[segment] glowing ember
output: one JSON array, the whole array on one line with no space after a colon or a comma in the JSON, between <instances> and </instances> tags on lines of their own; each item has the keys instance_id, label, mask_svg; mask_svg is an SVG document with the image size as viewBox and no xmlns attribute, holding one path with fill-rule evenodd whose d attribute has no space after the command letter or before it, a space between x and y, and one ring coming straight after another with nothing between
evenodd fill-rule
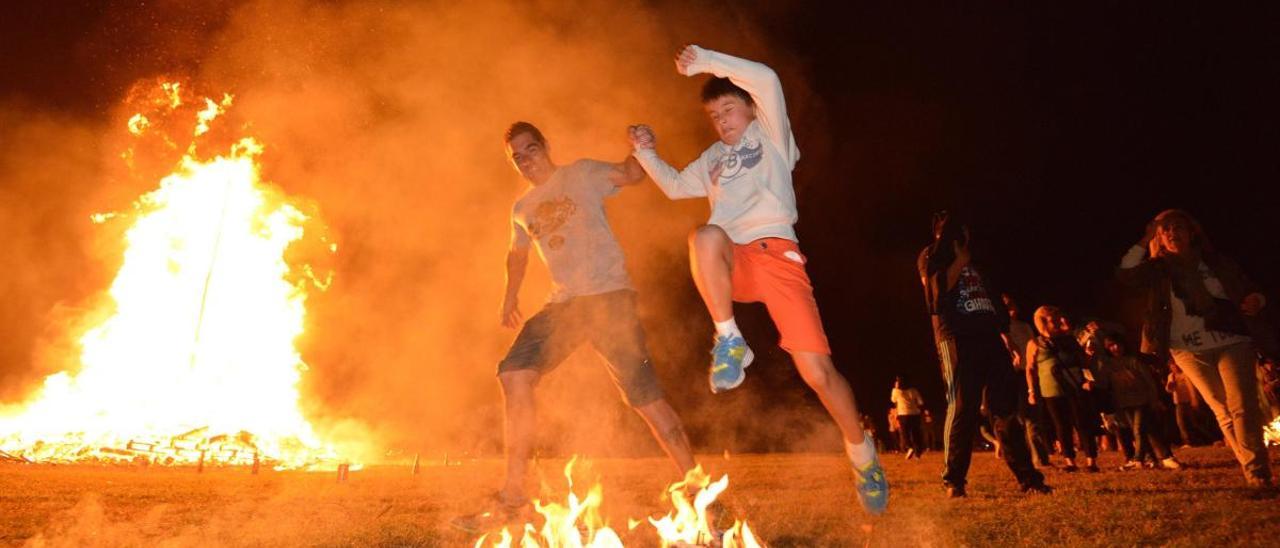
<instances>
[{"instance_id":1,"label":"glowing ember","mask_svg":"<svg viewBox=\"0 0 1280 548\"><path fill-rule=\"evenodd\" d=\"M156 100L156 104L168 106L169 110L175 109L182 104L180 88L180 83L175 82L171 83L168 82L160 84L164 95Z\"/></svg>"},{"instance_id":2,"label":"glowing ember","mask_svg":"<svg viewBox=\"0 0 1280 548\"><path fill-rule=\"evenodd\" d=\"M149 119L140 113L138 113L131 117L127 124L129 131L136 136L142 134L150 125Z\"/></svg>"},{"instance_id":3,"label":"glowing ember","mask_svg":"<svg viewBox=\"0 0 1280 548\"><path fill-rule=\"evenodd\" d=\"M256 160L263 146L247 137L232 146L228 155L199 160L191 146L175 171L162 179L159 188L139 198L132 212L94 216L94 222L128 221L123 262L109 290L110 302L86 318L98 318L79 340L81 351L79 370L50 375L29 404L0 408L0 451L33 461L66 461L90 459L249 464L259 460L282 467L302 467L336 459L333 449L320 441L299 409L298 381L305 366L293 342L303 331L308 282L290 281L312 277L295 273L283 257L290 244L302 238L307 217L276 190L261 182ZM228 95L220 104L206 98L206 108L198 114L197 135L231 103ZM164 106L172 109L181 104L178 84L163 84ZM149 123L139 114L129 120L129 131L139 134Z\"/></svg>"},{"instance_id":4,"label":"glowing ember","mask_svg":"<svg viewBox=\"0 0 1280 548\"><path fill-rule=\"evenodd\" d=\"M225 109L231 105L233 98L230 94L224 94L224 98L221 103L217 103L208 98L204 98L206 108L197 113L197 118L198 122L193 135L197 136L204 135L209 129L209 123L213 121L216 117L225 112Z\"/></svg>"}]
</instances>

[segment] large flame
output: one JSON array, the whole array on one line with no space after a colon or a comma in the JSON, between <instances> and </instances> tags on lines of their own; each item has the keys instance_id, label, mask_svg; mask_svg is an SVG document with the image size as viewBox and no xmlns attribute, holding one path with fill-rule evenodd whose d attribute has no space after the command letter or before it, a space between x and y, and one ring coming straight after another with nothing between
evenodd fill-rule
<instances>
[{"instance_id":1,"label":"large flame","mask_svg":"<svg viewBox=\"0 0 1280 548\"><path fill-rule=\"evenodd\" d=\"M123 262L109 290L109 303L88 317L102 317L81 336L79 370L49 375L31 403L0 410L0 450L35 462L144 457L154 461L247 463L261 460L278 466L297 467L337 458L332 449L322 442L300 410L298 384L305 366L293 343L303 331L307 285L285 260L286 248L303 237L307 216L261 180L257 160L263 146L249 137L234 143L227 153L204 161L196 157L194 141L173 173L161 179L159 188L139 198L129 214L94 216L95 223L128 221ZM229 95L220 103L205 99L206 108L197 114L196 136L206 132L210 123L232 101ZM162 95L170 112L181 104L178 84L165 84ZM136 135L148 131L149 120L140 114L128 120L128 129Z\"/></svg>"}]
</instances>

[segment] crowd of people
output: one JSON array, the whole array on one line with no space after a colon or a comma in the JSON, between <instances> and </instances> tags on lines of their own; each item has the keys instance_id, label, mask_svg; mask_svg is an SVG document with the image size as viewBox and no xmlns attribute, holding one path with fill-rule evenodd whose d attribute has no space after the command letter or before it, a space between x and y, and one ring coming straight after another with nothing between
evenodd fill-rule
<instances>
[{"instance_id":1,"label":"crowd of people","mask_svg":"<svg viewBox=\"0 0 1280 548\"><path fill-rule=\"evenodd\" d=\"M1119 451L1125 458L1121 470L1152 468L1178 470L1187 466L1174 455L1177 447L1214 444L1230 447L1250 487L1272 488L1272 476L1264 436L1265 425L1280 413L1280 377L1273 362L1278 349L1274 328L1264 320L1265 297L1232 260L1215 251L1199 223L1185 211L1167 210L1152 219L1143 238L1124 255L1117 270L1117 280L1146 299L1139 343L1134 345L1121 324L1092 318L1075 324L1060 307L1050 304L1036 308L1030 324L1021 319L1019 306L1007 293L995 300L968 254L969 236L966 226L944 213L935 218L934 243L920 254L919 268L934 326L947 394L944 482L953 496L964 496L964 479L975 438L984 440L1008 463L1026 491L1039 477L1027 471L1029 461L1066 472L1099 472L1098 451ZM891 394L890 435L882 438L887 451L897 449L911 459L934 447L921 442L920 428L937 433L920 392L898 378Z\"/></svg>"},{"instance_id":2,"label":"crowd of people","mask_svg":"<svg viewBox=\"0 0 1280 548\"><path fill-rule=\"evenodd\" d=\"M1086 320L1084 329L1070 330L1070 320L1059 315L1091 365L1084 370L1100 379L1098 388L1086 393L1096 398L1097 420L1092 423L1093 443L1099 451L1121 452L1127 463L1123 470L1157 467L1145 445L1135 452L1137 429L1142 428L1147 443L1170 448L1224 445L1222 433L1217 427L1213 413L1175 362L1167 361L1163 367L1139 354L1130 353L1122 326L1097 320ZM919 389L899 375L891 389L886 431L877 438L882 452L900 453L908 460L917 459L926 452L943 450L943 422L935 420L933 408L927 404ZM1040 466L1052 466L1051 456L1062 454L1068 471L1074 460L1058 440L1060 428L1070 431L1074 423L1060 425L1047 407L1043 390L1040 403L1020 402L1019 413L1027 443ZM1025 375L1027 348L1040 336L1029 323L1020 319L1018 306L1007 293L1001 296L1010 314L1010 334L1017 348L1025 349L1014 367L1020 375ZM1259 358L1258 371L1264 414L1280 417L1280 375L1271 359ZM988 426L980 425L981 448L998 452L1001 446ZM1047 384L1052 392L1057 385L1050 374ZM1077 447L1078 434L1073 431L1071 447ZM1061 312L1055 307L1045 307L1045 314ZM1050 370L1039 367L1034 374L1038 376ZM1118 409L1131 409L1130 415ZM1099 354L1099 345L1106 350Z\"/></svg>"},{"instance_id":3,"label":"crowd of people","mask_svg":"<svg viewBox=\"0 0 1280 548\"><path fill-rule=\"evenodd\" d=\"M690 273L714 330L707 381L712 394L740 387L755 356L734 319L733 303L763 303L796 369L840 431L858 503L869 515L884 513L890 490L867 415L858 408L849 382L835 365L794 226L799 217L791 174L800 158L777 73L760 63L691 45L681 48L673 60L680 76L707 75L699 100L718 138L682 170L672 166L658 153L655 130L641 123L626 128L632 151L618 163L584 159L561 165L552 160L550 141L530 122L515 122L502 139L513 167L528 184L511 209L500 324L518 332L496 369L504 403L504 443L508 464L502 487L486 501L486 510L452 520L456 528L476 533L530 514L527 486L536 426L535 391L538 383L581 345L595 348L625 402L636 410L681 476L697 465L681 419L666 399L648 352L623 251L609 227L604 200L648 178L670 199L708 199L709 221L691 231L688 240ZM1234 450L1251 485L1270 487L1271 473L1262 436L1262 412L1252 368L1255 354L1275 357L1276 337L1258 316L1267 303L1234 263L1214 252L1196 222L1184 213L1171 210L1153 220L1144 239L1121 262L1120 277L1149 296L1139 355L1132 353L1122 332L1091 323L1077 333L1059 309L1044 305L1035 312L1035 329L1018 320L1018 308L993 297L969 252L969 229L945 212L934 217L933 242L920 253L918 265L948 393L946 418L935 420L919 390L900 378L893 393L893 421L907 457L915 459L941 439L945 457L943 483L950 497L963 497L975 440L990 439L1026 494L1052 493L1032 458L1048 465L1051 447L1063 457L1063 470L1097 471L1098 438L1107 431L1126 452L1126 468L1181 468L1160 424L1168 415L1161 381L1164 366L1182 373L1168 378L1176 408L1202 401L1215 414L1226 444ZM519 306L520 290L532 250L546 265L553 286L545 304L526 320ZM1189 432L1195 425L1193 412L1179 422Z\"/></svg>"}]
</instances>

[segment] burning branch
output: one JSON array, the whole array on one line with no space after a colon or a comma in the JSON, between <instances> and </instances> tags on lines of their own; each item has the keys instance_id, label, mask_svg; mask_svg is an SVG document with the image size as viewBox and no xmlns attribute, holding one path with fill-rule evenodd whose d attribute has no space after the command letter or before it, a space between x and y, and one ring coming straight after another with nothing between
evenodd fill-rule
<instances>
[{"instance_id":1,"label":"burning branch","mask_svg":"<svg viewBox=\"0 0 1280 548\"><path fill-rule=\"evenodd\" d=\"M24 457L17 455L13 455L0 449L0 461L6 461L24 463L28 464L33 462Z\"/></svg>"}]
</instances>

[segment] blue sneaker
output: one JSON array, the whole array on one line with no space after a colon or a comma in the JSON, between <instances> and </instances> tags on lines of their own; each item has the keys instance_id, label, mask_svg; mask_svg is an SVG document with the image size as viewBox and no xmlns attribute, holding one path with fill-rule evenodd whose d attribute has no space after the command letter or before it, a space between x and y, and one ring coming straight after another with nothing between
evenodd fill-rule
<instances>
[{"instance_id":1,"label":"blue sneaker","mask_svg":"<svg viewBox=\"0 0 1280 548\"><path fill-rule=\"evenodd\" d=\"M862 467L853 466L857 495L858 499L864 510L873 515L879 515L884 513L888 505L889 486L883 470L877 456L873 454L872 460Z\"/></svg>"},{"instance_id":2,"label":"blue sneaker","mask_svg":"<svg viewBox=\"0 0 1280 548\"><path fill-rule=\"evenodd\" d=\"M754 359L754 355L741 336L716 336L714 347L712 351L713 358L710 370L710 385L713 393L718 393L730 390L740 385L745 379L745 368L749 366Z\"/></svg>"}]
</instances>

